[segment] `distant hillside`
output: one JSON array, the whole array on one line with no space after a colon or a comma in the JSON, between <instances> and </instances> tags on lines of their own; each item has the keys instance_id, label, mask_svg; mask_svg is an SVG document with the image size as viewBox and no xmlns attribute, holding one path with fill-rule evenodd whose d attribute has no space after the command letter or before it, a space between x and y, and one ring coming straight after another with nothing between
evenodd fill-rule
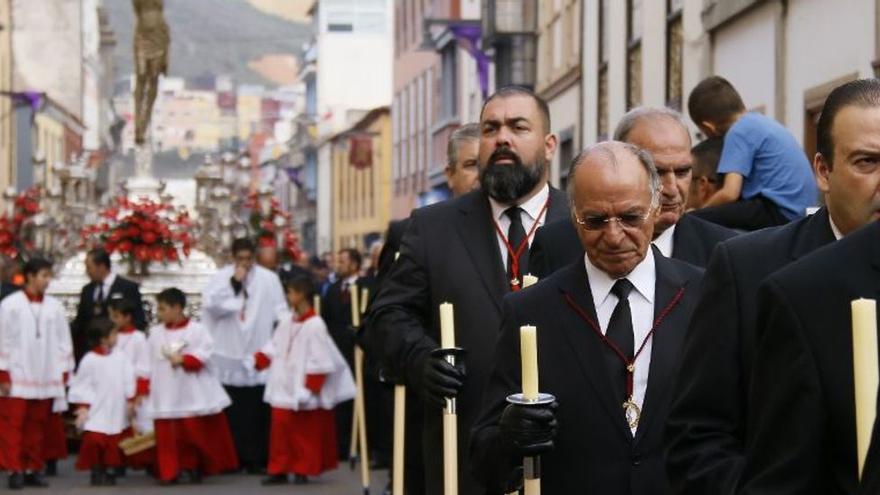
<instances>
[{"instance_id":1,"label":"distant hillside","mask_svg":"<svg viewBox=\"0 0 880 495\"><path fill-rule=\"evenodd\" d=\"M231 74L238 83L274 84L250 68L248 64L265 56L277 54L299 55L303 44L310 38L309 28L307 24L289 21L257 9L245 0L165 0L165 16L171 31L170 76L192 78L208 74ZM116 49L117 75L122 76L132 72L134 16L130 0L105 0L104 5L108 12L111 25L118 41Z\"/></svg>"}]
</instances>

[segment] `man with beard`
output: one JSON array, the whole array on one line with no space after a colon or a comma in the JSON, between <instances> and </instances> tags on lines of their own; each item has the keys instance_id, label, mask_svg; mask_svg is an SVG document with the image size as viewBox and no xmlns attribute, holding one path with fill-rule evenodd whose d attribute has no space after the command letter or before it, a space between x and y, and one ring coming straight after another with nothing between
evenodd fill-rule
<instances>
[{"instance_id":1,"label":"man with beard","mask_svg":"<svg viewBox=\"0 0 880 495\"><path fill-rule=\"evenodd\" d=\"M675 111L664 108L638 107L625 114L615 130L614 139L640 147L651 154L661 179L660 209L655 222L653 244L659 248L661 254L701 267L705 267L715 246L720 242L734 236L735 232L685 213L692 179L693 162L689 132L680 115ZM569 220L547 225L537 231L532 251L531 268L534 275L544 277L567 265L584 254L574 226Z\"/></svg>"},{"instance_id":2,"label":"man with beard","mask_svg":"<svg viewBox=\"0 0 880 495\"><path fill-rule=\"evenodd\" d=\"M747 451L746 438L752 428L747 418L768 406L764 401L754 402L749 394L758 340L756 289L766 277L798 259L880 218L880 80L866 79L847 83L833 90L825 102L817 128L817 153L813 161L816 180L827 205L814 214L786 225L743 235L720 244L709 263L699 301L691 322L681 359L681 371L675 386L675 398L667 425L668 470L674 493L683 495L734 494ZM788 443L780 436L775 446L785 448L786 452L767 449L764 461L789 460ZM825 309L824 297L811 296L811 301L820 311ZM817 429L805 428L796 431L800 437L813 437ZM818 271L809 275L823 281L831 274ZM794 361L779 357L782 367L794 366ZM805 493L798 489L761 493ZM791 471L800 477L813 468ZM792 405L787 411L795 416L800 410ZM850 260L841 257L840 264ZM832 492L819 489L819 494Z\"/></svg>"},{"instance_id":3,"label":"man with beard","mask_svg":"<svg viewBox=\"0 0 880 495\"><path fill-rule=\"evenodd\" d=\"M476 417L492 351L501 321L501 299L507 293L521 289L523 275L528 273L528 249L535 230L541 224L568 216L567 196L547 185L549 163L557 147L557 137L550 132L549 112L545 102L525 88L509 87L500 89L486 101L481 112L479 156L481 189L452 200L413 211L408 229L403 238L399 256L382 285L372 309L372 330L385 367L413 390L421 391L425 403L423 428L426 494L440 494L443 488L441 444L442 434L442 409L446 397L457 397L459 444L459 493L466 495L485 493L468 471L470 464L467 445L470 429ZM439 305L445 301L454 305L456 343L468 353L460 360L468 366L453 367L431 352L439 347Z\"/></svg>"}]
</instances>

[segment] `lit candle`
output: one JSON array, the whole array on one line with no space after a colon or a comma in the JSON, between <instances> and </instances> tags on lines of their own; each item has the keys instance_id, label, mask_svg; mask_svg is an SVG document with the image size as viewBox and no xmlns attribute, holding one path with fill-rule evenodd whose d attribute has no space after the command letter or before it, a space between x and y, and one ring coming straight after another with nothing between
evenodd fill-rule
<instances>
[{"instance_id":1,"label":"lit candle","mask_svg":"<svg viewBox=\"0 0 880 495\"><path fill-rule=\"evenodd\" d=\"M360 326L360 314L359 295L358 288L355 284L351 284L349 288L350 292L351 316L352 325L356 327Z\"/></svg>"},{"instance_id":2,"label":"lit candle","mask_svg":"<svg viewBox=\"0 0 880 495\"><path fill-rule=\"evenodd\" d=\"M530 401L537 400L539 391L538 384L538 370L536 328L535 326L523 326L520 328L522 377L522 387L523 399Z\"/></svg>"},{"instance_id":3,"label":"lit candle","mask_svg":"<svg viewBox=\"0 0 880 495\"><path fill-rule=\"evenodd\" d=\"M453 304L446 302L440 305L441 347L444 348L455 348L454 321Z\"/></svg>"},{"instance_id":4,"label":"lit candle","mask_svg":"<svg viewBox=\"0 0 880 495\"><path fill-rule=\"evenodd\" d=\"M852 324L853 356L857 444L858 469L860 479L870 442L876 415L876 403L880 370L878 370L878 341L877 332L876 301L872 299L859 299L852 301Z\"/></svg>"},{"instance_id":5,"label":"lit candle","mask_svg":"<svg viewBox=\"0 0 880 495\"><path fill-rule=\"evenodd\" d=\"M538 278L530 274L526 274L523 278L523 288L526 288L538 282Z\"/></svg>"}]
</instances>

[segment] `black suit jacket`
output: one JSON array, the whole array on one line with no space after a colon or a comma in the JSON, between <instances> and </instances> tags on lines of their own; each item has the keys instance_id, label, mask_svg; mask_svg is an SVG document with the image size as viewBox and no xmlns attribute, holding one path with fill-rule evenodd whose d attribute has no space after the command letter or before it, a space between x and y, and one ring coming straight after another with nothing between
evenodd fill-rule
<instances>
[{"instance_id":1,"label":"black suit jacket","mask_svg":"<svg viewBox=\"0 0 880 495\"><path fill-rule=\"evenodd\" d=\"M476 418L493 348L501 321L501 299L509 290L493 224L489 199L483 191L475 191L457 198L414 211L401 244L400 255L383 282L373 308L373 330L386 367L414 390L422 390L421 365L430 352L439 347L439 305L447 301L454 305L456 344L466 350L467 378L458 400L460 488L461 495L482 494L481 486L468 474L469 459L467 445L469 430ZM442 438L441 409L426 408L424 440L426 451L426 489L429 494L442 494L442 456L436 452ZM551 188L546 221L565 218L569 211L568 200L564 193Z\"/></svg>"},{"instance_id":2,"label":"black suit jacket","mask_svg":"<svg viewBox=\"0 0 880 495\"><path fill-rule=\"evenodd\" d=\"M749 408L745 466L739 494L852 494L858 491L851 322L851 300L862 297L876 299L880 296L880 221L874 223L792 264L767 278L758 293L758 329L759 345L754 362L749 402L761 406ZM865 478L875 480L879 468L875 454L872 464L866 465Z\"/></svg>"},{"instance_id":3,"label":"black suit jacket","mask_svg":"<svg viewBox=\"0 0 880 495\"><path fill-rule=\"evenodd\" d=\"M534 275L542 278L582 257L584 252L573 223L569 218L563 221L545 225L536 232L530 255L530 269ZM715 246L719 243L737 235L734 231L703 220L692 215L684 214L676 225L673 237L672 258L687 262L700 267L705 267Z\"/></svg>"},{"instance_id":4,"label":"black suit jacket","mask_svg":"<svg viewBox=\"0 0 880 495\"><path fill-rule=\"evenodd\" d=\"M343 280L336 280L330 287L322 299L321 310L321 315L328 327L328 331L339 349L350 365L353 365L353 356L355 337L352 327L350 292L343 294L342 287ZM358 299L363 288L367 288L363 278L358 277L355 282L359 289Z\"/></svg>"},{"instance_id":5,"label":"black suit jacket","mask_svg":"<svg viewBox=\"0 0 880 495\"><path fill-rule=\"evenodd\" d=\"M9 282L2 282L0 285L0 302L6 297L21 289L21 287L17 285L13 284Z\"/></svg>"},{"instance_id":6,"label":"black suit jacket","mask_svg":"<svg viewBox=\"0 0 880 495\"><path fill-rule=\"evenodd\" d=\"M681 372L675 388L675 398L667 426L668 467L671 483L676 493L692 495L733 493L743 460L746 425L748 383L756 344L755 327L756 295L759 284L770 274L818 248L834 241L827 210L822 209L815 214L786 225L749 233L719 244L708 266L699 302L693 316L682 357Z\"/></svg>"},{"instance_id":7,"label":"black suit jacket","mask_svg":"<svg viewBox=\"0 0 880 495\"><path fill-rule=\"evenodd\" d=\"M596 315L584 261L578 260L530 288L505 297L502 332L492 361L493 369L486 391L480 418L473 431L472 446L475 469L493 493L508 492L513 467L522 461L504 456L503 443L497 425L509 394L521 391L520 341L519 327L527 324L537 326L540 391L554 394L559 405L557 416L559 427L554 450L542 458L542 491L549 495L587 493L591 495L668 494L662 450L662 430L669 406L672 379L690 316L696 301L702 270L686 263L665 258L654 248L656 267L655 316L668 307L681 289L683 294L654 332L649 378L641 420L634 438L625 421L623 411L607 372L605 356L609 349L566 301L566 293L596 322Z\"/></svg>"},{"instance_id":8,"label":"black suit jacket","mask_svg":"<svg viewBox=\"0 0 880 495\"><path fill-rule=\"evenodd\" d=\"M144 311L142 297L137 283L117 274L108 294L104 294L104 302L99 308L95 307L95 294L98 284L92 280L82 288L75 318L71 326L76 361L78 362L88 349L87 333L89 324L95 317L108 317L107 305L111 299L120 298L132 301L135 305L134 320L135 327L141 330L145 330L147 325L146 316Z\"/></svg>"}]
</instances>

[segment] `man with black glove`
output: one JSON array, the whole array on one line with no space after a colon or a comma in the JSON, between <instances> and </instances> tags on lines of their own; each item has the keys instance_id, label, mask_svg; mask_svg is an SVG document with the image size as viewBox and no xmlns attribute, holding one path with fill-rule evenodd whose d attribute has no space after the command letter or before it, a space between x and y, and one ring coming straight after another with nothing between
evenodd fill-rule
<instances>
[{"instance_id":1,"label":"man with black glove","mask_svg":"<svg viewBox=\"0 0 880 495\"><path fill-rule=\"evenodd\" d=\"M548 186L549 165L556 150L556 136L552 134L546 102L523 88L502 88L487 100L481 112L479 158L481 189L448 201L414 210L402 240L399 255L381 286L371 311L371 337L386 369L403 380L409 390L422 392L426 399L423 428L426 494L440 494L443 490L442 456L437 447L442 442L442 406L445 395L457 397L459 489L460 495L483 495L486 491L469 472L468 434L476 419L501 319L501 300L504 295L519 288L528 269L528 251L536 229L547 222L568 217L569 211L565 194ZM430 354L439 347L439 304L448 302L454 305L456 345L466 350L467 373L454 370Z\"/></svg>"},{"instance_id":2,"label":"man with black glove","mask_svg":"<svg viewBox=\"0 0 880 495\"><path fill-rule=\"evenodd\" d=\"M569 176L573 194L571 214L586 255L529 288L503 298L503 321L480 417L472 432L471 452L474 474L483 481L490 493L509 493L522 485L521 464L524 456L541 455L541 489L545 495L588 493L592 495L649 495L666 493L667 485L662 454L662 430L669 407L669 384L696 297L702 270L684 262L664 257L651 245L654 217L658 210L659 178L649 155L632 145L612 141L588 148L576 159ZM511 405L505 398L521 391L520 326L537 326L538 380L540 391L554 395L559 406Z\"/></svg>"}]
</instances>

